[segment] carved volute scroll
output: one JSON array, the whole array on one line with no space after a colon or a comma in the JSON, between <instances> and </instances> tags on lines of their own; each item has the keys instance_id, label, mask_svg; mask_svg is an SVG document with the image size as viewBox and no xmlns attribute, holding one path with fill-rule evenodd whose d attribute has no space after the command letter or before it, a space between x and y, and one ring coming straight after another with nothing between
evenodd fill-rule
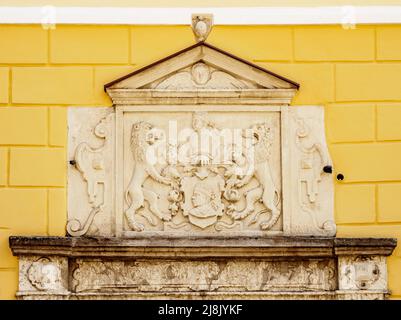
<instances>
[{"instance_id":1,"label":"carved volute scroll","mask_svg":"<svg viewBox=\"0 0 401 320\"><path fill-rule=\"evenodd\" d=\"M114 134L114 114L109 111L99 109L92 112L91 109L79 109L75 113L70 113L70 117L92 124L93 128L87 127L83 130L85 123L75 126L70 126L70 153L69 151L70 163L69 170L72 177L80 176L80 181L76 179L76 184L69 184L69 217L66 228L69 235L75 236L92 235L110 235L111 231L112 199L112 181L114 144L113 140ZM99 119L98 115L103 115Z\"/></svg>"},{"instance_id":2,"label":"carved volute scroll","mask_svg":"<svg viewBox=\"0 0 401 320\"><path fill-rule=\"evenodd\" d=\"M286 176L289 183L286 193L291 200L291 202L286 203L288 210L287 228L290 234L313 234L329 236L333 236L337 233L333 215L334 200L332 176L322 170L325 166L332 165L325 140L323 109L318 107L304 107L288 108L288 122L289 134L288 163L289 169Z\"/></svg>"}]
</instances>

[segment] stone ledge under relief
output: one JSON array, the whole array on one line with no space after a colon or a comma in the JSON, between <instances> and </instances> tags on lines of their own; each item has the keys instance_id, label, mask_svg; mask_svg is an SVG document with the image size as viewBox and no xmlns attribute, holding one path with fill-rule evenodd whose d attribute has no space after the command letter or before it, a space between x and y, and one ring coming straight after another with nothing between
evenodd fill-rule
<instances>
[{"instance_id":1,"label":"stone ledge under relief","mask_svg":"<svg viewBox=\"0 0 401 320\"><path fill-rule=\"evenodd\" d=\"M121 238L55 237L20 237L10 237L10 246L14 254L19 257L20 279L27 279L21 282L17 295L18 299L331 299L385 299L388 294L385 256L390 255L396 245L396 239L376 238L345 238L282 236L256 238L247 236L237 237L162 237L148 238L143 236L133 239Z\"/></svg>"},{"instance_id":2,"label":"stone ledge under relief","mask_svg":"<svg viewBox=\"0 0 401 320\"><path fill-rule=\"evenodd\" d=\"M260 257L275 256L292 257L296 256L311 257L333 257L339 255L371 254L389 256L397 245L397 240L392 238L340 238L318 237L282 236L266 237L249 237L245 236L231 237L211 237L207 236L199 237L170 237L162 236L149 238L144 236L134 238L80 237L37 237L12 236L9 240L12 251L14 255L34 254L39 255L57 255L71 257L85 256L90 257L125 257L129 256L158 257L179 257L226 256L245 257L249 256Z\"/></svg>"}]
</instances>

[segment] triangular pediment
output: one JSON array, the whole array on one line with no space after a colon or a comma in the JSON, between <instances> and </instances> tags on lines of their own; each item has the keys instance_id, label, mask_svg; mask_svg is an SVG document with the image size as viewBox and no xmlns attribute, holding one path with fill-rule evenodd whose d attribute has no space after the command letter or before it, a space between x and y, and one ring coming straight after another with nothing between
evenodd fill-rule
<instances>
[{"instance_id":1,"label":"triangular pediment","mask_svg":"<svg viewBox=\"0 0 401 320\"><path fill-rule=\"evenodd\" d=\"M300 85L294 82L206 43L200 42L194 45L147 66L109 83L105 85L105 89L115 104L135 104L136 97L147 97L151 99L157 93L159 98L166 96L178 98L180 94L184 97L196 96L195 91L207 98L209 92L215 101L219 91L224 91L226 95L230 92L237 92L246 91L248 95L265 97L267 95L274 97L278 96L273 92L279 93L283 97L289 98L293 96ZM125 100L121 97L131 98Z\"/></svg>"}]
</instances>

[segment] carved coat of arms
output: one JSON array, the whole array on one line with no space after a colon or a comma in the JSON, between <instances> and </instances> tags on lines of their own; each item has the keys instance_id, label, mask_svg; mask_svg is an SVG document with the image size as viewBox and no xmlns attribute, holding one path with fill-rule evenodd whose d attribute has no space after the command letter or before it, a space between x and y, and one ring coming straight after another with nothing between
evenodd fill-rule
<instances>
[{"instance_id":1,"label":"carved coat of arms","mask_svg":"<svg viewBox=\"0 0 401 320\"><path fill-rule=\"evenodd\" d=\"M211 176L207 174L204 176L200 175L196 175L192 177L186 177L182 179L182 189L184 193L184 200L182 204L183 214L184 216L188 217L190 223L202 229L214 224L217 222L217 218L222 216L224 213L224 205L222 201L221 194L224 189L224 179L218 175Z\"/></svg>"},{"instance_id":2,"label":"carved coat of arms","mask_svg":"<svg viewBox=\"0 0 401 320\"><path fill-rule=\"evenodd\" d=\"M192 128L188 128L185 138L173 143L167 143L164 131L146 122L141 121L133 124L131 134L131 150L135 161L130 182L125 191L126 208L124 214L130 230L141 231L146 229L145 225L138 221L139 210L145 207L145 202L150 212L145 217L151 225L156 225L155 216L173 228L188 227L194 226L202 230L213 225L217 231L241 225L244 219L251 215L248 224L259 222L260 229L269 230L276 224L280 216L280 194L273 180L269 161L272 141L272 127L268 122L256 123L245 129L241 129L237 139L231 140L228 144L224 139L224 131L208 120L208 114L204 112L194 112L192 122ZM168 199L169 203L168 210L161 210L159 205L160 197L156 191L143 185L148 178L159 184L169 186ZM174 218L179 214L184 218L184 222L175 223ZM258 219L263 212L265 218Z\"/></svg>"}]
</instances>

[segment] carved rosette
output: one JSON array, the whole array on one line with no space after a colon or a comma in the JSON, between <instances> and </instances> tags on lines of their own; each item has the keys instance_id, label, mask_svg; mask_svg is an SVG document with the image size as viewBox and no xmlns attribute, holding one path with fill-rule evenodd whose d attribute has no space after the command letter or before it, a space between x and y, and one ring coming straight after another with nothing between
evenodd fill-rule
<instances>
[{"instance_id":1,"label":"carved rosette","mask_svg":"<svg viewBox=\"0 0 401 320\"><path fill-rule=\"evenodd\" d=\"M34 292L36 291L46 293L48 292L67 293L68 269L68 263L66 258L58 257L46 257L28 256L20 259L20 270L19 274L20 280L19 291L21 292L25 291Z\"/></svg>"}]
</instances>

